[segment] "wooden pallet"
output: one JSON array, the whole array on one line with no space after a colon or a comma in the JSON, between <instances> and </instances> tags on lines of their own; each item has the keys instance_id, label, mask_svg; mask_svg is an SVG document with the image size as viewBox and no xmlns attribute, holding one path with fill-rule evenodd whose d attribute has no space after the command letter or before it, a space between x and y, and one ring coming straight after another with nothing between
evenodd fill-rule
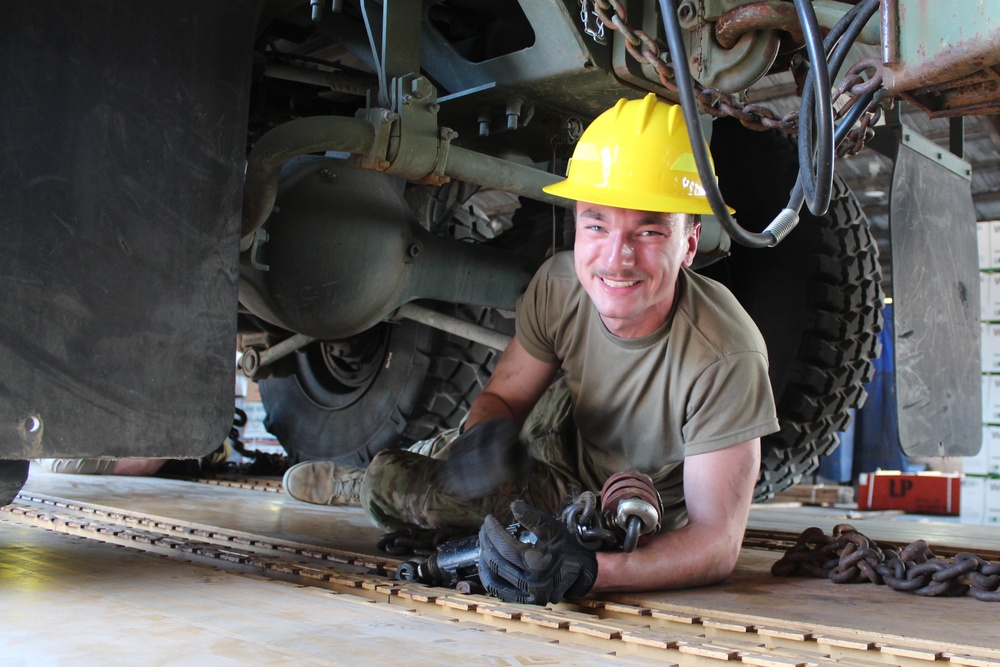
<instances>
[{"instance_id":1,"label":"wooden pallet","mask_svg":"<svg viewBox=\"0 0 1000 667\"><path fill-rule=\"evenodd\" d=\"M854 488L850 486L814 484L800 484L777 494L773 498L773 502L796 502L806 505L822 505L847 504L855 502L855 495Z\"/></svg>"}]
</instances>

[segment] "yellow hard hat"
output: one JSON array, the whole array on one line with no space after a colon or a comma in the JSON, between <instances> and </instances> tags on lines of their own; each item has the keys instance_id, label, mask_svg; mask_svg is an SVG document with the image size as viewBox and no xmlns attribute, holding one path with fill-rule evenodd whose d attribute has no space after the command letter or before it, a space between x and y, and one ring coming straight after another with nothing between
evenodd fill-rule
<instances>
[{"instance_id":1,"label":"yellow hard hat","mask_svg":"<svg viewBox=\"0 0 1000 667\"><path fill-rule=\"evenodd\" d=\"M697 168L680 106L661 101L651 92L640 100L619 100L617 104L597 117L583 133L569 162L567 178L542 188L544 192L574 200L620 208L671 213L712 214Z\"/></svg>"}]
</instances>

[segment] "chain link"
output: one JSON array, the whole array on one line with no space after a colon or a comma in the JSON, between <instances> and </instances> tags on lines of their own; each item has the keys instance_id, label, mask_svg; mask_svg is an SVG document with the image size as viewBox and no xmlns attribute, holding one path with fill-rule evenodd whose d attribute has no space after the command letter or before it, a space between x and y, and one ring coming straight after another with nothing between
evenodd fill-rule
<instances>
[{"instance_id":1,"label":"chain link","mask_svg":"<svg viewBox=\"0 0 1000 667\"><path fill-rule=\"evenodd\" d=\"M594 12L603 26L618 31L624 37L626 50L637 62L654 68L661 85L672 93L678 93L669 54L647 33L628 24L627 12L621 0L593 0ZM695 89L695 95L702 112L715 117L733 117L746 127L755 131L777 130L790 135L798 133L799 112L795 111L779 117L773 110L759 104L741 102L736 96L714 88ZM835 105L845 94L851 96L835 115L837 119L843 117L865 92L876 89L882 85L882 64L877 58L862 60L851 68L832 98ZM850 132L838 151L842 156L858 153L875 133L872 127L881 115L881 102L877 101L872 103L859 120L859 126ZM584 10L582 17L587 14L586 7L589 0L581 0ZM862 72L869 75L867 81L861 77Z\"/></svg>"},{"instance_id":2,"label":"chain link","mask_svg":"<svg viewBox=\"0 0 1000 667\"><path fill-rule=\"evenodd\" d=\"M593 492L584 491L565 507L562 512L561 518L571 532L577 535L581 543L585 548L596 551L614 548L617 543L617 538L613 531L607 528L601 514L597 497Z\"/></svg>"},{"instance_id":3,"label":"chain link","mask_svg":"<svg viewBox=\"0 0 1000 667\"><path fill-rule=\"evenodd\" d=\"M591 0L580 0L581 11L579 16L584 27L584 32L593 38L595 42L606 45L605 26L597 17L596 9L589 9L592 3Z\"/></svg>"},{"instance_id":4,"label":"chain link","mask_svg":"<svg viewBox=\"0 0 1000 667\"><path fill-rule=\"evenodd\" d=\"M834 527L831 537L815 526L805 530L783 557L771 567L773 576L810 576L827 578L836 583L856 583L869 582L896 590L923 596L971 596L984 601L1000 601L1000 563L993 563L971 553L960 552L953 559L937 558L924 540L917 540L901 550L892 546L879 546L848 524L840 524Z\"/></svg>"}]
</instances>

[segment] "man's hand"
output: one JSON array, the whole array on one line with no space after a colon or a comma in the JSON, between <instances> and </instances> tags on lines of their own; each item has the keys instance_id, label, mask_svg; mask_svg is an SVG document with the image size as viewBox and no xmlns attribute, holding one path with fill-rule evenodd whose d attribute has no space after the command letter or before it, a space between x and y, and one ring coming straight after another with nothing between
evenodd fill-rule
<instances>
[{"instance_id":1,"label":"man's hand","mask_svg":"<svg viewBox=\"0 0 1000 667\"><path fill-rule=\"evenodd\" d=\"M443 461L436 475L436 484L446 493L461 499L479 498L494 491L504 483L526 474L530 463L526 447L519 441L519 429L512 421L505 419L494 419L473 424L450 445L448 458Z\"/></svg>"},{"instance_id":2,"label":"man's hand","mask_svg":"<svg viewBox=\"0 0 1000 667\"><path fill-rule=\"evenodd\" d=\"M594 553L584 548L561 521L518 499L511 506L515 520L534 537L534 543L522 542L510 534L493 515L487 516L479 534L480 551L479 562L479 577L488 593L505 601L542 605L561 602L565 597L576 597L584 595L591 589L597 576L597 560Z\"/></svg>"}]
</instances>

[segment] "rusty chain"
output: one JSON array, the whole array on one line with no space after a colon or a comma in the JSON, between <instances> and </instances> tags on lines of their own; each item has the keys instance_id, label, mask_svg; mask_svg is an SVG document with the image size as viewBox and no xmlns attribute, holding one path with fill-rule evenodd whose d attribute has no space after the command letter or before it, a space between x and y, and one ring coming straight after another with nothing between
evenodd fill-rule
<instances>
[{"instance_id":1,"label":"rusty chain","mask_svg":"<svg viewBox=\"0 0 1000 667\"><path fill-rule=\"evenodd\" d=\"M589 491L585 491L574 497L568 498L560 516L561 520L586 548L594 551L620 548L628 553L638 547L640 536L658 533L662 516L662 502L655 486L647 475L634 471L625 471L614 474L607 479L600 494Z\"/></svg>"},{"instance_id":2,"label":"rusty chain","mask_svg":"<svg viewBox=\"0 0 1000 667\"><path fill-rule=\"evenodd\" d=\"M597 495L590 491L584 491L564 508L561 515L561 520L565 523L572 533L576 534L581 544L586 548L594 551L613 548L617 542L614 532L607 527L602 516Z\"/></svg>"},{"instance_id":3,"label":"rusty chain","mask_svg":"<svg viewBox=\"0 0 1000 667\"><path fill-rule=\"evenodd\" d=\"M623 0L593 0L593 10L603 26L617 31L624 37L626 50L639 63L653 67L661 84L672 93L678 92L669 52L660 46L648 33L630 26ZM741 102L736 96L714 88L701 88L694 91L696 99L702 112L715 117L732 117L751 130L763 131L775 129L787 134L796 134L798 129L799 110L780 117L772 110L760 104ZM882 86L882 63L876 58L861 61L853 66L835 90L832 101L834 105L845 95L850 95L849 99L834 115L839 120L866 93ZM859 126L850 132L838 152L842 155L851 155L859 152L874 133L872 127L881 115L882 101L876 97L859 121ZM870 75L867 80L861 77L862 72Z\"/></svg>"},{"instance_id":4,"label":"rusty chain","mask_svg":"<svg viewBox=\"0 0 1000 667\"><path fill-rule=\"evenodd\" d=\"M882 547L859 532L850 524L838 524L829 536L817 527L808 528L799 535L795 544L772 567L772 575L825 577L836 583L858 583L869 582L896 590L923 596L971 596L982 601L1000 601L1000 563L993 563L971 553L960 552L952 559L935 557L925 540L918 540L901 549L891 546Z\"/></svg>"}]
</instances>

